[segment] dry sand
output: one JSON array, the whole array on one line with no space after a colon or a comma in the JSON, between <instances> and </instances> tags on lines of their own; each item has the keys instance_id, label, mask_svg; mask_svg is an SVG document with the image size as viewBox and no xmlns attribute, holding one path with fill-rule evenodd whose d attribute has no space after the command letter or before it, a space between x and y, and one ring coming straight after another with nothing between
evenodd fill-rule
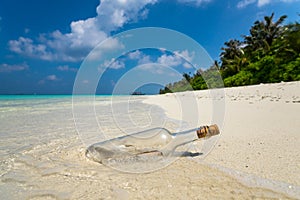
<instances>
[{"instance_id":1,"label":"dry sand","mask_svg":"<svg viewBox=\"0 0 300 200\"><path fill-rule=\"evenodd\" d=\"M213 97L210 91L182 92L184 93L150 96L144 100L144 102L161 106L169 117L181 120L184 112L183 108L191 112L196 110L201 116L184 115L184 120L188 121L192 126L209 124L214 122L211 112L214 103L224 102L225 112L220 125L222 134L214 149L203 159L182 157L163 169L150 173L137 174L123 173L86 159L84 152L86 147L78 139L70 118L68 124L70 135L74 134L74 137L67 140L55 139L49 143L41 144L3 161L1 170L0 195L1 199L295 199L300 198L299 190L300 182L300 138L299 134L300 122L300 82L292 82L225 89L224 97L220 91ZM198 106L195 108L193 103L181 105L177 98L186 102L196 101ZM58 130L66 131L66 127Z\"/></svg>"},{"instance_id":2,"label":"dry sand","mask_svg":"<svg viewBox=\"0 0 300 200\"><path fill-rule=\"evenodd\" d=\"M234 176L245 183L274 189L289 192L299 199L300 197L300 111L300 82L289 82L291 83L263 84L253 86L230 88L216 90L217 92L204 91L186 92L156 96L149 98L146 102L161 106L166 110L166 114L172 118L180 119L182 110L186 108L178 102L187 102L189 98L197 98L199 116L198 125L202 125L209 124L214 122L214 116L211 115L213 106L212 99L216 102L221 101L225 98L224 104L225 112L223 124L219 124L222 134L216 146L204 160L194 160L217 168ZM195 116L186 116L186 120L192 121Z\"/></svg>"}]
</instances>

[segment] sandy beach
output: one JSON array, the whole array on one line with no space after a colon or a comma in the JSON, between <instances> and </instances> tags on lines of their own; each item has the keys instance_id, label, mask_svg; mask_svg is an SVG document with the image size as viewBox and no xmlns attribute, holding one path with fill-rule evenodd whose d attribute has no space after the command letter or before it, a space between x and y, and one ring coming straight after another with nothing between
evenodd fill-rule
<instances>
[{"instance_id":1,"label":"sandy beach","mask_svg":"<svg viewBox=\"0 0 300 200\"><path fill-rule=\"evenodd\" d=\"M134 97L140 106L136 121L145 119L148 115L147 111L151 110L152 123L159 123L160 119L157 114L163 112L161 116L176 120L184 120L192 126L208 125L217 121L221 131L221 135L205 156L181 157L166 167L150 173L126 173L115 170L87 159L85 155L86 146L78 134L73 121L71 101L67 100L48 105L29 107L18 112L18 119L14 114L15 110L1 110L1 126L2 148L7 143L18 140L20 145L26 143L28 147L17 150L13 145L14 151L10 152L3 148L1 150L1 160L0 195L1 199L300 199L300 138L299 134L300 122L299 114L300 110L300 82L289 82L291 83L263 84L254 86L220 89L215 93L211 91L192 91L173 94ZM16 127L22 125L24 134L20 141L18 136L4 137L4 133L22 131ZM101 126L104 131L115 131L108 114L101 121L106 120L107 127ZM215 105L225 108L218 118L213 116ZM34 126L37 133L42 132L44 136L38 138L30 134ZM200 113L199 116L185 114L184 108L192 113ZM196 102L197 108L193 103L185 104L185 102ZM104 116L99 112L99 117ZM143 116L143 110L147 115ZM37 129L37 123L41 128Z\"/></svg>"},{"instance_id":2,"label":"sandy beach","mask_svg":"<svg viewBox=\"0 0 300 200\"><path fill-rule=\"evenodd\" d=\"M241 180L248 182L254 182L248 179L256 179L255 184L260 185L260 182L266 182L265 186L277 187L287 191L294 188L293 193L295 192L299 199L300 179L300 139L299 135L300 121L299 113L300 111L300 82L292 82L290 83L264 84L244 87L228 88L224 89L225 103L225 114L221 137L214 149L204 160L198 161L218 168L230 174L233 174ZM211 97L215 94L210 94L210 91L197 91L193 92L186 92L156 96L147 100L162 107L166 110L166 114L170 117L179 119L182 107L178 103L176 99L193 98L197 97L198 108L198 112L202 114L199 120L199 125L208 123L214 118L211 114ZM189 116L191 121L194 116ZM259 181L259 178L264 178L264 180ZM218 100L222 100L222 96Z\"/></svg>"}]
</instances>

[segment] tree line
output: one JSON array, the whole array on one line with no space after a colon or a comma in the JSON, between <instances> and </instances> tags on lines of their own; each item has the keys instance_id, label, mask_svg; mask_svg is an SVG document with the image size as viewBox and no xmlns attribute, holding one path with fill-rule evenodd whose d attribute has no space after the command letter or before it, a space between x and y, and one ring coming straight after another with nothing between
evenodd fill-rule
<instances>
[{"instance_id":1,"label":"tree line","mask_svg":"<svg viewBox=\"0 0 300 200\"><path fill-rule=\"evenodd\" d=\"M213 65L207 70L198 70L194 75L184 73L181 81L167 84L164 89L159 90L160 94L171 92L176 92L190 90L198 90L210 88L239 86L263 83L274 83L284 81L296 81L300 80L300 24L296 22L285 25L283 23L287 16L283 14L278 20L274 21L274 12L269 16L265 16L263 20L255 22L250 28L249 35L243 35L242 40L232 39L224 43L224 47L221 48L220 61L215 61Z\"/></svg>"}]
</instances>

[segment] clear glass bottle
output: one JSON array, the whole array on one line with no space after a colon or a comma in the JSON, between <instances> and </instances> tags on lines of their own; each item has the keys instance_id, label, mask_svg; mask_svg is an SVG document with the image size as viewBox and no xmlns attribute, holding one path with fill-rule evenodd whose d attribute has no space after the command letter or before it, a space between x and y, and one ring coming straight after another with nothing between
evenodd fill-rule
<instances>
[{"instance_id":1,"label":"clear glass bottle","mask_svg":"<svg viewBox=\"0 0 300 200\"><path fill-rule=\"evenodd\" d=\"M172 156L174 153L177 147L201 139L206 139L219 134L219 129L217 125L212 125L210 126L202 126L199 128L189 130L172 134L167 129L163 128L155 128L147 130L133 134L124 136L101 142L91 145L86 151L86 156L90 159L102 163L109 159L117 159L139 157L160 156Z\"/></svg>"}]
</instances>

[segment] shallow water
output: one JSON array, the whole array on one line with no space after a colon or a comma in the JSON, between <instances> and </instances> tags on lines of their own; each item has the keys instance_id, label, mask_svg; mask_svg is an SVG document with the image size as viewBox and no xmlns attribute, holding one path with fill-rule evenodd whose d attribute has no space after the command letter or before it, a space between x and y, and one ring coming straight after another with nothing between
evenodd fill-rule
<instances>
[{"instance_id":1,"label":"shallow water","mask_svg":"<svg viewBox=\"0 0 300 200\"><path fill-rule=\"evenodd\" d=\"M88 145L107 139L149 128L160 126L168 127L171 130L178 130L180 124L164 116L164 112L160 108L140 103L143 97L118 96L120 97L100 96L94 97L82 96L76 97L72 102L72 96L1 96L0 99L0 159L0 171L1 179L0 188L2 199L12 199L26 196L37 193L57 193L44 190L43 188L37 189L41 183L37 184L42 177L57 174L69 174L72 170L77 171L72 176L82 176L92 177L88 169L84 169L90 165L81 162L86 162L84 151ZM92 104L93 108L92 112L88 112ZM94 121L98 123L91 123Z\"/></svg>"}]
</instances>

